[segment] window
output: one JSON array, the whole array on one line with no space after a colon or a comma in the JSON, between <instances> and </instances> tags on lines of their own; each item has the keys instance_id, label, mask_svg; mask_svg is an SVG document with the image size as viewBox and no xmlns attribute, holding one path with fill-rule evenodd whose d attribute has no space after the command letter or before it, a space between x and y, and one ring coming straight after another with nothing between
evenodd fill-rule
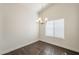
<instances>
[{"instance_id":1,"label":"window","mask_svg":"<svg viewBox=\"0 0 79 59\"><path fill-rule=\"evenodd\" d=\"M46 24L45 31L45 35L51 37L61 38L64 39L64 19L55 19L57 20L48 21Z\"/></svg>"},{"instance_id":2,"label":"window","mask_svg":"<svg viewBox=\"0 0 79 59\"><path fill-rule=\"evenodd\" d=\"M45 31L46 35L47 36L54 36L54 31L53 27L54 29L53 21L48 21L46 25L46 33Z\"/></svg>"}]
</instances>

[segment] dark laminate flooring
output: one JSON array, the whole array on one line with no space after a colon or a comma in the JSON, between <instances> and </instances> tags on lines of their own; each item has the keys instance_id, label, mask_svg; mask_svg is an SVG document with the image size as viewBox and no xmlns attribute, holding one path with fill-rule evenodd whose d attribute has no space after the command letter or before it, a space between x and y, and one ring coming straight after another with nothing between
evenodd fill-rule
<instances>
[{"instance_id":1,"label":"dark laminate flooring","mask_svg":"<svg viewBox=\"0 0 79 59\"><path fill-rule=\"evenodd\" d=\"M39 41L37 42L36 42L27 46L23 47L8 53L4 54L5 55L79 55L79 53L68 50L54 45L50 44L40 41Z\"/></svg>"}]
</instances>

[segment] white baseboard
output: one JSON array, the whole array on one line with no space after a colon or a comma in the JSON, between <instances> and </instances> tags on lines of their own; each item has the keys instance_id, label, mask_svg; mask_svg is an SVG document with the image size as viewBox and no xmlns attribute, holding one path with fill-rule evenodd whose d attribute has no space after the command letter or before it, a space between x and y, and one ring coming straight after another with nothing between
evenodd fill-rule
<instances>
[{"instance_id":1,"label":"white baseboard","mask_svg":"<svg viewBox=\"0 0 79 59\"><path fill-rule=\"evenodd\" d=\"M10 52L17 49L28 45L38 41L37 39L35 40L33 40L29 42L26 42L26 44L22 44L16 47L11 48L2 52L0 52L0 55Z\"/></svg>"},{"instance_id":2,"label":"white baseboard","mask_svg":"<svg viewBox=\"0 0 79 59\"><path fill-rule=\"evenodd\" d=\"M38 39L35 40L31 40L33 41L26 42L26 44L22 44L16 47L6 50L2 52L0 52L1 55L12 51L20 48L28 45L34 43L38 41L41 41L46 42L50 44L54 44L41 39L36 40ZM78 52L78 51L70 49L68 50L70 50ZM57 46L59 46L58 44ZM61 45L60 47L62 47ZM64 46L63 48L65 48ZM56 45L56 44L55 43L55 45ZM67 49L68 49L68 48L67 47Z\"/></svg>"},{"instance_id":3,"label":"white baseboard","mask_svg":"<svg viewBox=\"0 0 79 59\"><path fill-rule=\"evenodd\" d=\"M45 40L39 39L41 41L51 44L64 48L72 51L77 52L79 53L79 51L75 49L72 49L67 47L61 46L57 44L52 43Z\"/></svg>"}]
</instances>

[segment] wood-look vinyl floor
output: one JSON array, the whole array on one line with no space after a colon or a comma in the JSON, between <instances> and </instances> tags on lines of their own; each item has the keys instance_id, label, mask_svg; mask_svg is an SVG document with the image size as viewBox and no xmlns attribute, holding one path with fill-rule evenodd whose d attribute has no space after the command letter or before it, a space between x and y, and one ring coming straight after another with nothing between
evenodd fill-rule
<instances>
[{"instance_id":1,"label":"wood-look vinyl floor","mask_svg":"<svg viewBox=\"0 0 79 59\"><path fill-rule=\"evenodd\" d=\"M79 55L79 53L68 50L54 45L50 44L40 41L36 42L27 46L25 46L23 47L8 53L7 53L3 55Z\"/></svg>"}]
</instances>

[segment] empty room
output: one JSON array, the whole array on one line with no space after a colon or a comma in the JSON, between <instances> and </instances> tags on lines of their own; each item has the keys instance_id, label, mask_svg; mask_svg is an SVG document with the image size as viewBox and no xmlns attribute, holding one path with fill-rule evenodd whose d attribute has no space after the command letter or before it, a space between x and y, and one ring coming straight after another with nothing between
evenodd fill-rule
<instances>
[{"instance_id":1,"label":"empty room","mask_svg":"<svg viewBox=\"0 0 79 59\"><path fill-rule=\"evenodd\" d=\"M79 22L78 24L79 20L79 4L77 3L0 3L0 55L79 55Z\"/></svg>"}]
</instances>

